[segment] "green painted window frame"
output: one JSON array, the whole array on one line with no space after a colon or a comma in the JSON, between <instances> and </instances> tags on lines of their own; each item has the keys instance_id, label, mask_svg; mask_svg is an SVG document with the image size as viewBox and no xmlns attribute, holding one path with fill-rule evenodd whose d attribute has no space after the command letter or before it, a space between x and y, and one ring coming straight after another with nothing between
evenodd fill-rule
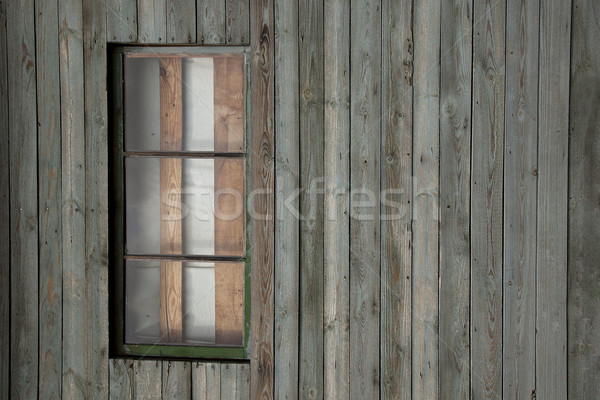
<instances>
[{"instance_id":1,"label":"green painted window frame","mask_svg":"<svg viewBox=\"0 0 600 400\"><path fill-rule=\"evenodd\" d=\"M250 355L251 309L251 263L250 242L251 223L248 192L250 184L250 167L249 146L251 142L250 115L251 101L250 62L250 46L131 46L115 45L108 48L109 64L107 77L109 84L109 120L111 124L109 131L109 231L110 258L109 263L109 331L110 357L156 358L161 360L180 359L231 361L249 361ZM127 53L149 53L160 54L197 55L243 54L245 59L245 137L246 146L244 155L245 163L245 219L246 253L244 258L216 256L197 258L182 258L196 261L203 260L244 262L244 334L242 346L191 346L176 344L171 345L127 344L124 338L124 277L125 273L124 262L124 217L124 121L124 58Z\"/></svg>"}]
</instances>

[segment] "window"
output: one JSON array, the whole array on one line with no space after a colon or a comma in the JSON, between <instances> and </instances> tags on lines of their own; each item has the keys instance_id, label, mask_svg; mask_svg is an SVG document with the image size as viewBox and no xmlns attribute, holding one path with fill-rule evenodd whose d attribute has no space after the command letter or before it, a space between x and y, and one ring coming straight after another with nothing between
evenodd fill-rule
<instances>
[{"instance_id":1,"label":"window","mask_svg":"<svg viewBox=\"0 0 600 400\"><path fill-rule=\"evenodd\" d=\"M244 49L227 48L227 53L218 53L208 48L132 48L118 48L114 53L112 69L114 85L113 93L114 149L112 156L112 216L115 222L111 231L113 286L113 349L120 355L154 355L180 357L246 358L249 322L249 277L246 255L246 207L245 184L246 158L246 80L247 63Z\"/></svg>"}]
</instances>

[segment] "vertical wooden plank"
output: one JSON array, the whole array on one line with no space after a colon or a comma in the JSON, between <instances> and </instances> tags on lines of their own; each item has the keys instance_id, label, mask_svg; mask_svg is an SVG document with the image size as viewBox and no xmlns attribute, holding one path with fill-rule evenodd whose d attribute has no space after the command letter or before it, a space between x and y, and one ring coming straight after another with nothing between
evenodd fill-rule
<instances>
[{"instance_id":1,"label":"vertical wooden plank","mask_svg":"<svg viewBox=\"0 0 600 400\"><path fill-rule=\"evenodd\" d=\"M197 12L197 43L202 44L226 44L226 2L221 0L197 0L197 4L196 8Z\"/></svg>"},{"instance_id":2,"label":"vertical wooden plank","mask_svg":"<svg viewBox=\"0 0 600 400\"><path fill-rule=\"evenodd\" d=\"M196 39L196 4L195 0L167 0L167 19L166 34L167 38L166 42L171 43L176 43L180 44L185 43L194 43Z\"/></svg>"},{"instance_id":3,"label":"vertical wooden plank","mask_svg":"<svg viewBox=\"0 0 600 400\"><path fill-rule=\"evenodd\" d=\"M61 398L62 296L61 223L61 187L59 178L61 174L60 90L58 30L58 1L37 1L35 2L36 18L36 45L38 152L38 189L40 193L38 201L39 229L39 385L38 394L40 398Z\"/></svg>"},{"instance_id":4,"label":"vertical wooden plank","mask_svg":"<svg viewBox=\"0 0 600 400\"><path fill-rule=\"evenodd\" d=\"M352 192L350 198L350 352L350 398L368 398L373 399L379 397L379 353L380 349L379 334L380 288L380 194L380 169L379 158L380 152L381 82L380 78L381 62L381 13L380 2L376 1L367 3L361 1L353 0L351 4L352 21L350 58L351 96L351 150L350 179Z\"/></svg>"},{"instance_id":5,"label":"vertical wooden plank","mask_svg":"<svg viewBox=\"0 0 600 400\"><path fill-rule=\"evenodd\" d=\"M109 320L108 305L108 182L108 152L106 79L107 63L106 36L106 3L93 0L83 0L83 23L85 98L85 161L86 183L85 201L86 223L85 233L86 243L85 283L86 289L85 301L87 314L87 348L78 356L87 358L86 369L87 397L97 398L106 396L108 392L108 324Z\"/></svg>"},{"instance_id":6,"label":"vertical wooden plank","mask_svg":"<svg viewBox=\"0 0 600 400\"><path fill-rule=\"evenodd\" d=\"M0 245L0 291L1 295L0 302L0 398L10 398L10 392L10 298L10 240L1 240ZM0 200L0 237L10 238L10 177L9 130L9 114L7 73L1 73L0 78ZM0 2L0 71L7 71L8 66L7 59L6 2Z\"/></svg>"},{"instance_id":7,"label":"vertical wooden plank","mask_svg":"<svg viewBox=\"0 0 600 400\"><path fill-rule=\"evenodd\" d=\"M11 398L24 399L37 397L38 383L38 222L36 96L36 60L34 10L34 0L6 3L7 17L7 52L10 160L10 167L11 273L11 350L11 364L10 368L11 384Z\"/></svg>"},{"instance_id":8,"label":"vertical wooden plank","mask_svg":"<svg viewBox=\"0 0 600 400\"><path fill-rule=\"evenodd\" d=\"M299 326L299 398L323 398L323 190L322 186L324 169L323 160L324 141L323 88L323 56L323 0L301 0L298 5L299 31L299 73L300 107L299 111L300 145L300 214L300 304L301 316Z\"/></svg>"},{"instance_id":9,"label":"vertical wooden plank","mask_svg":"<svg viewBox=\"0 0 600 400\"><path fill-rule=\"evenodd\" d=\"M138 30L138 42L143 43L158 43L162 44L167 43L166 37L167 17L167 0L137 0Z\"/></svg>"},{"instance_id":10,"label":"vertical wooden plank","mask_svg":"<svg viewBox=\"0 0 600 400\"><path fill-rule=\"evenodd\" d=\"M505 13L506 8L504 2L497 3L492 0L475 0L473 8L473 74L471 174L471 344L471 389L474 398L495 399L502 396L502 231L504 120L504 105Z\"/></svg>"},{"instance_id":11,"label":"vertical wooden plank","mask_svg":"<svg viewBox=\"0 0 600 400\"><path fill-rule=\"evenodd\" d=\"M274 13L272 0L265 0L261 2L251 2L251 40L252 48L251 71L251 103L252 113L250 147L253 151L250 155L250 190L256 191L249 201L250 212L253 216L250 229L253 246L250 252L252 262L251 269L251 319L251 398L268 400L273 399L274 365L273 355L274 315L274 201L273 197L275 144L274 139L274 76L273 71L274 59Z\"/></svg>"},{"instance_id":12,"label":"vertical wooden plank","mask_svg":"<svg viewBox=\"0 0 600 400\"><path fill-rule=\"evenodd\" d=\"M442 1L441 28L440 135L440 282L439 302L440 323L439 330L440 398L468 399L470 394L470 297L469 293L470 275L470 171L471 114L472 22L472 9L471 0Z\"/></svg>"},{"instance_id":13,"label":"vertical wooden plank","mask_svg":"<svg viewBox=\"0 0 600 400\"><path fill-rule=\"evenodd\" d=\"M409 399L411 395L411 264L412 176L412 117L413 53L412 0L404 0L399 2L386 0L383 4L383 16L382 43L383 47L382 100L381 187L382 198L381 225L381 386L382 399Z\"/></svg>"},{"instance_id":14,"label":"vertical wooden plank","mask_svg":"<svg viewBox=\"0 0 600 400\"><path fill-rule=\"evenodd\" d=\"M110 377L110 382L109 389L110 387L109 399L122 400L131 400L135 399L134 386L134 365L136 361L120 359L113 359L110 363L109 375Z\"/></svg>"},{"instance_id":15,"label":"vertical wooden plank","mask_svg":"<svg viewBox=\"0 0 600 400\"><path fill-rule=\"evenodd\" d=\"M507 398L531 398L535 389L535 325L536 219L537 173L538 69L539 9L539 1L508 0L506 33L507 46L506 69L505 161L504 166L505 183L504 188L504 261L503 376L503 395Z\"/></svg>"},{"instance_id":16,"label":"vertical wooden plank","mask_svg":"<svg viewBox=\"0 0 600 400\"><path fill-rule=\"evenodd\" d=\"M162 385L162 370L163 362L151 360L137 360L134 365L134 370L135 374L134 379L134 392L135 398L139 399L158 400L162 399L161 393Z\"/></svg>"},{"instance_id":17,"label":"vertical wooden plank","mask_svg":"<svg viewBox=\"0 0 600 400\"><path fill-rule=\"evenodd\" d=\"M299 277L299 204L298 197L300 161L299 143L299 106L298 37L298 4L278 0L275 4L275 24L277 40L275 42L275 107L276 163L275 178L277 219L275 225L275 310L275 364L274 368L275 398L284 399L298 399L299 305L299 294L300 290Z\"/></svg>"},{"instance_id":18,"label":"vertical wooden plank","mask_svg":"<svg viewBox=\"0 0 600 400\"><path fill-rule=\"evenodd\" d=\"M183 400L188 400L192 398L191 373L191 363L179 361L163 361L162 374L162 399Z\"/></svg>"},{"instance_id":19,"label":"vertical wooden plank","mask_svg":"<svg viewBox=\"0 0 600 400\"><path fill-rule=\"evenodd\" d=\"M161 216L160 229L160 254L181 254L183 245L182 234L181 200L182 172L182 160L175 158L160 158L160 189L161 197L160 212ZM182 85L181 81L182 71L182 59L173 57L160 59L160 151L177 151L182 149ZM182 262L161 261L160 271L160 338L162 342L181 343L183 336L183 315Z\"/></svg>"},{"instance_id":20,"label":"vertical wooden plank","mask_svg":"<svg viewBox=\"0 0 600 400\"><path fill-rule=\"evenodd\" d=\"M214 158L214 186L215 190L214 219L214 251L215 255L231 256L244 256L245 246L244 213L243 206L244 190L245 160L241 158L236 159L230 158Z\"/></svg>"},{"instance_id":21,"label":"vertical wooden plank","mask_svg":"<svg viewBox=\"0 0 600 400\"><path fill-rule=\"evenodd\" d=\"M349 272L349 227L350 139L350 1L346 0L325 1L324 10L324 95L325 100L324 121L324 166L325 190L324 211L324 397L328 399L348 399L350 395L350 355Z\"/></svg>"},{"instance_id":22,"label":"vertical wooden plank","mask_svg":"<svg viewBox=\"0 0 600 400\"><path fill-rule=\"evenodd\" d=\"M237 389L236 396L236 400L250 400L250 367L246 364L237 364L236 369L236 385Z\"/></svg>"},{"instance_id":23,"label":"vertical wooden plank","mask_svg":"<svg viewBox=\"0 0 600 400\"><path fill-rule=\"evenodd\" d=\"M130 0L106 0L107 16L107 39L113 42L128 43L137 41L137 12L136 1Z\"/></svg>"},{"instance_id":24,"label":"vertical wooden plank","mask_svg":"<svg viewBox=\"0 0 600 400\"><path fill-rule=\"evenodd\" d=\"M194 366L192 366L192 390L193 400L217 400L221 399L221 369L219 363L198 363Z\"/></svg>"},{"instance_id":25,"label":"vertical wooden plank","mask_svg":"<svg viewBox=\"0 0 600 400\"><path fill-rule=\"evenodd\" d=\"M236 364L232 364L222 363L220 366L220 399L229 399L234 400L239 399L239 389L237 386L237 368Z\"/></svg>"},{"instance_id":26,"label":"vertical wooden plank","mask_svg":"<svg viewBox=\"0 0 600 400\"><path fill-rule=\"evenodd\" d=\"M214 77L214 112L215 116L214 127L214 150L217 152L245 152L245 124L246 120L245 111L245 97L243 92L245 67L243 55L227 55L229 56L213 57Z\"/></svg>"},{"instance_id":27,"label":"vertical wooden plank","mask_svg":"<svg viewBox=\"0 0 600 400\"><path fill-rule=\"evenodd\" d=\"M222 345L243 345L244 327L244 263L217 263L215 267L215 339L217 344Z\"/></svg>"},{"instance_id":28,"label":"vertical wooden plank","mask_svg":"<svg viewBox=\"0 0 600 400\"><path fill-rule=\"evenodd\" d=\"M250 24L249 12L250 2L247 0L226 0L226 31L227 43L231 45L249 45L249 22Z\"/></svg>"},{"instance_id":29,"label":"vertical wooden plank","mask_svg":"<svg viewBox=\"0 0 600 400\"><path fill-rule=\"evenodd\" d=\"M600 392L600 318L598 311L600 307L598 261L600 257L600 208L598 201L600 193L600 122L598 110L600 106L600 27L597 23L600 19L600 8L597 2L592 0L573 0L572 17L572 48L570 86L569 179L568 240L568 399L591 399Z\"/></svg>"},{"instance_id":30,"label":"vertical wooden plank","mask_svg":"<svg viewBox=\"0 0 600 400\"><path fill-rule=\"evenodd\" d=\"M567 286L568 162L569 86L571 15L571 1L554 1L540 2L540 20L538 164L537 228L536 327L536 397L543 399L567 399Z\"/></svg>"},{"instance_id":31,"label":"vertical wooden plank","mask_svg":"<svg viewBox=\"0 0 600 400\"><path fill-rule=\"evenodd\" d=\"M88 348L86 304L81 300L86 298L85 275L86 254L85 245L85 226L86 206L85 195L86 181L85 170L84 79L82 2L77 0L60 0L59 11L60 28L59 32L60 58L62 154L62 199L63 203L62 222L63 297L62 314L62 336L69 339L62 342L62 392L63 398L85 397L86 358L82 356Z\"/></svg>"},{"instance_id":32,"label":"vertical wooden plank","mask_svg":"<svg viewBox=\"0 0 600 400\"><path fill-rule=\"evenodd\" d=\"M439 163L439 100L440 14L441 0L430 0L414 2L414 26L419 28L413 31L414 43L413 133L413 212L412 235L413 244L412 267L412 283L413 301L412 326L412 399L438 399L438 289L438 259Z\"/></svg>"}]
</instances>

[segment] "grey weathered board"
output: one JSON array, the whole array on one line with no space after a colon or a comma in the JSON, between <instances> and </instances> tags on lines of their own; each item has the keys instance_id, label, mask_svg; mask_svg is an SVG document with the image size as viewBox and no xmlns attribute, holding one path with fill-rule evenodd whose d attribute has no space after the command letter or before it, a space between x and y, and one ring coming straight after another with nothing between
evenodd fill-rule
<instances>
[{"instance_id":1,"label":"grey weathered board","mask_svg":"<svg viewBox=\"0 0 600 400\"><path fill-rule=\"evenodd\" d=\"M298 189L300 180L299 121L298 44L298 7L288 2L277 2L274 13L278 40L275 46L275 116L276 168L275 175L277 223L275 225L275 263L278 267L275 279L275 331L274 335L275 353L274 379L275 385L274 397L284 399L296 399L298 394L298 350L299 290L299 253L300 245L298 212L299 208Z\"/></svg>"},{"instance_id":2,"label":"grey weathered board","mask_svg":"<svg viewBox=\"0 0 600 400\"><path fill-rule=\"evenodd\" d=\"M503 350L503 396L507 398L530 398L535 392L535 373L536 259L537 142L538 120L538 50L539 28L539 1L508 0L506 22L506 92L504 176L504 263Z\"/></svg>"},{"instance_id":3,"label":"grey weathered board","mask_svg":"<svg viewBox=\"0 0 600 400\"><path fill-rule=\"evenodd\" d=\"M440 15L441 0L428 2L414 2L414 26L419 28L414 30L413 115L413 176L412 259L412 399L431 399L438 398L438 296L439 206L439 111L440 103L439 99Z\"/></svg>"},{"instance_id":4,"label":"grey weathered board","mask_svg":"<svg viewBox=\"0 0 600 400\"><path fill-rule=\"evenodd\" d=\"M600 194L600 123L598 111L600 104L600 27L597 22L600 18L600 6L595 0L573 0L572 39L570 89L569 171L568 252L568 398L573 399L591 399L600 392L600 317L598 311L600 307L600 274L598 268L600 257L600 208L598 201Z\"/></svg>"},{"instance_id":5,"label":"grey weathered board","mask_svg":"<svg viewBox=\"0 0 600 400\"><path fill-rule=\"evenodd\" d=\"M350 349L350 307L349 232L349 210L348 206L350 182L350 5L348 0L325 1L324 12L324 165L324 186L325 190L324 207L324 266L324 283L323 304L324 320L323 389L324 399L348 399L350 395L350 361L348 356Z\"/></svg>"},{"instance_id":6,"label":"grey weathered board","mask_svg":"<svg viewBox=\"0 0 600 400\"><path fill-rule=\"evenodd\" d=\"M217 0L197 0L197 42L200 44L209 44L213 45L226 43L226 12L225 1Z\"/></svg>"},{"instance_id":7,"label":"grey weathered board","mask_svg":"<svg viewBox=\"0 0 600 400\"><path fill-rule=\"evenodd\" d=\"M472 117L471 175L471 332L471 389L474 398L495 399L502 397L502 299L503 249L502 226L504 132L504 106L505 16L506 8L502 1L498 4L493 0L475 0L473 7L473 89L472 107L474 111Z\"/></svg>"},{"instance_id":8,"label":"grey weathered board","mask_svg":"<svg viewBox=\"0 0 600 400\"><path fill-rule=\"evenodd\" d=\"M38 367L39 363L38 350L38 213L37 159L36 61L34 0L6 3L7 43L8 103L10 190L10 242L11 254L10 299L11 309L10 313L11 345L10 350L11 364L10 369L11 383L10 388L11 398L23 399L36 398L39 381Z\"/></svg>"},{"instance_id":9,"label":"grey weathered board","mask_svg":"<svg viewBox=\"0 0 600 400\"><path fill-rule=\"evenodd\" d=\"M166 43L173 43L177 44L188 43L194 43L196 40L196 0L167 0L166 13L167 11L166 26Z\"/></svg>"},{"instance_id":10,"label":"grey weathered board","mask_svg":"<svg viewBox=\"0 0 600 400\"><path fill-rule=\"evenodd\" d=\"M324 143L323 110L323 48L321 41L323 34L323 0L301 0L298 5L299 35L298 45L300 112L299 130L300 136L300 202L300 309L302 313L299 324L299 383L298 398L323 399L323 213L323 147Z\"/></svg>"},{"instance_id":11,"label":"grey weathered board","mask_svg":"<svg viewBox=\"0 0 600 400\"><path fill-rule=\"evenodd\" d=\"M133 42L137 41L137 12L136 1L126 0L106 0L107 22L107 38L109 41L123 43Z\"/></svg>"},{"instance_id":12,"label":"grey weathered board","mask_svg":"<svg viewBox=\"0 0 600 400\"><path fill-rule=\"evenodd\" d=\"M153 43L166 44L167 8L167 0L138 0L137 3L138 29L138 41L141 43Z\"/></svg>"},{"instance_id":13,"label":"grey weathered board","mask_svg":"<svg viewBox=\"0 0 600 400\"><path fill-rule=\"evenodd\" d=\"M411 279L412 161L413 139L413 29L412 21L413 5L411 0L383 2L382 44L383 48L382 99L382 139L380 156L381 168L381 194L382 198L381 221L381 365L381 399L407 399L411 397L411 317L412 301Z\"/></svg>"}]
</instances>

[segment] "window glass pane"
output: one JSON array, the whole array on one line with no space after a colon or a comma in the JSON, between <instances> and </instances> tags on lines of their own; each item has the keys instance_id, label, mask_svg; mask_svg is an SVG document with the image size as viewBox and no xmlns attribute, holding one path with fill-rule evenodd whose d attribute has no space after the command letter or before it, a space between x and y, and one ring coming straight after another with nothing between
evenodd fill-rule
<instances>
[{"instance_id":1,"label":"window glass pane","mask_svg":"<svg viewBox=\"0 0 600 400\"><path fill-rule=\"evenodd\" d=\"M244 256L245 252L244 221L245 216L244 203L244 159L240 158L178 158L136 157L126 159L126 254L170 254Z\"/></svg>"},{"instance_id":2,"label":"window glass pane","mask_svg":"<svg viewBox=\"0 0 600 400\"><path fill-rule=\"evenodd\" d=\"M168 341L165 333L161 334L160 314L165 313L173 314L173 310L168 310L170 306L166 300L161 303L161 268L167 268L166 262L158 260L126 260L126 342L132 344L158 344L216 345L239 346L243 344L244 311L244 262L186 262L180 263L182 306L175 311L174 319L182 321L182 340Z\"/></svg>"},{"instance_id":3,"label":"window glass pane","mask_svg":"<svg viewBox=\"0 0 600 400\"><path fill-rule=\"evenodd\" d=\"M161 151L161 130L161 118L178 119L177 132L169 132L170 138L177 137L177 148L168 148L173 151L245 152L244 136L245 116L244 73L244 55L228 55L193 57L166 57L162 59L149 55L137 55L125 56L125 151ZM167 112L160 107L171 107L178 102L174 115L172 109Z\"/></svg>"}]
</instances>

